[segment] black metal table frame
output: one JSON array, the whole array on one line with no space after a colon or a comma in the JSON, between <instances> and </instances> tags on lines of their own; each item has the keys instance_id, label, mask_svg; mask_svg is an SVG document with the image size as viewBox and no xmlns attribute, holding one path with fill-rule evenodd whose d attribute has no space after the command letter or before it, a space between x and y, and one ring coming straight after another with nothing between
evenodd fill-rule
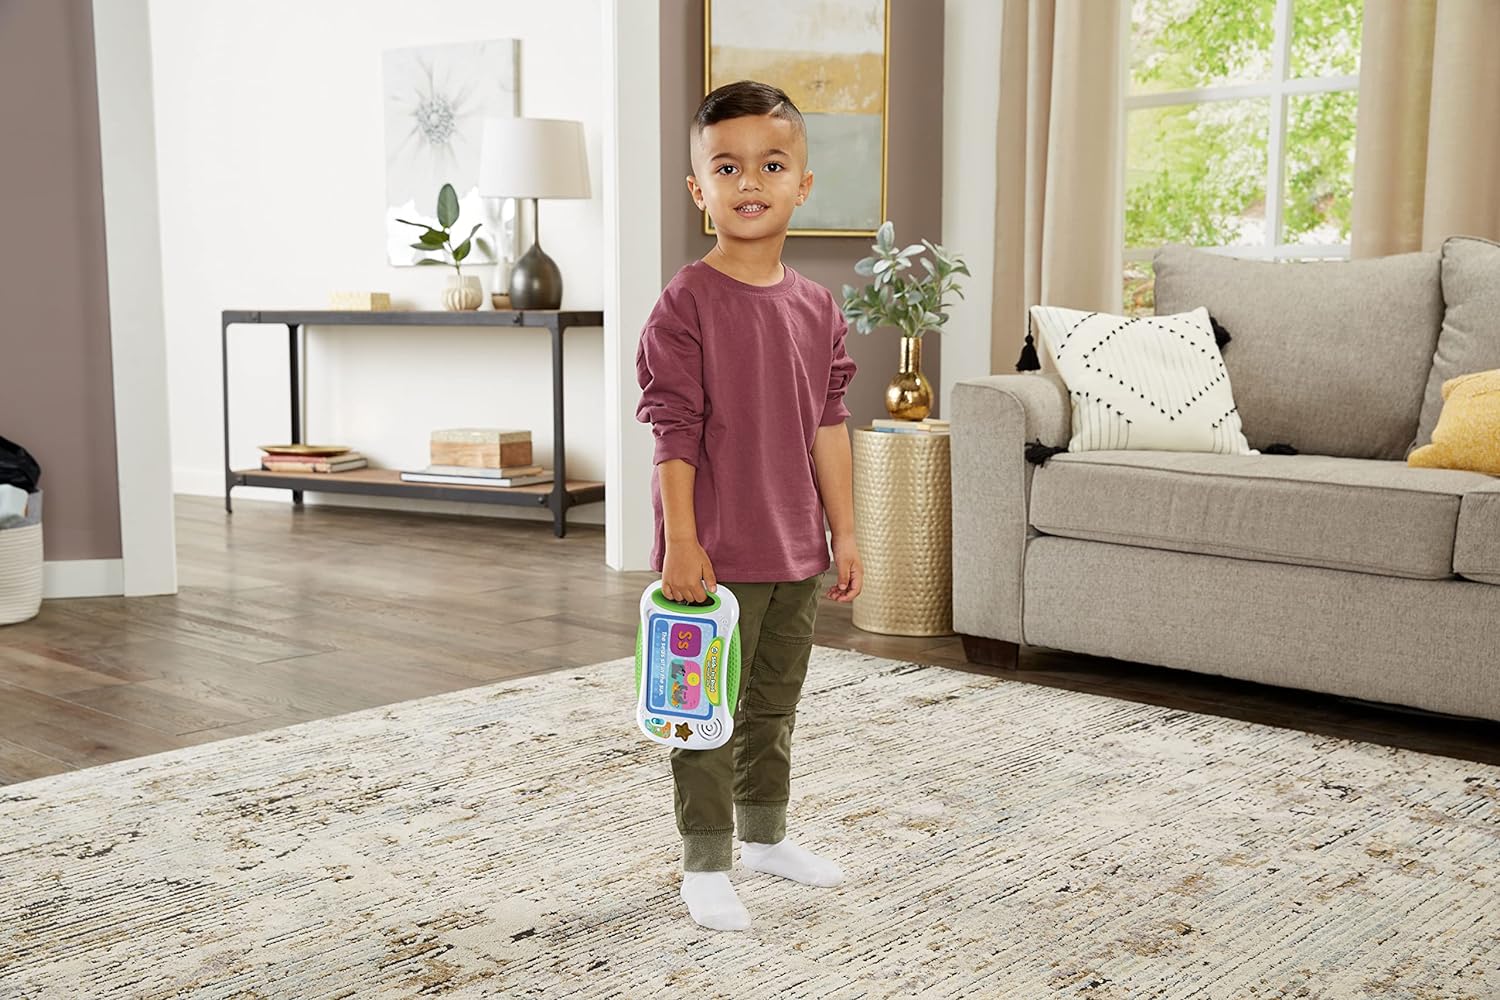
<instances>
[{"instance_id":1,"label":"black metal table frame","mask_svg":"<svg viewBox=\"0 0 1500 1000\"><path fill-rule=\"evenodd\" d=\"M566 511L572 506L604 499L603 485L568 490L566 476L563 381L563 334L570 326L603 326L603 312L573 311L492 311L412 312L388 311L224 310L221 325L221 362L226 513L232 513L231 493L235 486L265 486L292 490L294 504L301 505L308 482L300 481L301 488L258 475L254 471L236 472L232 467L230 452L228 329L235 324L285 325L288 333L291 443L302 443L301 387L302 379L300 348L306 326L426 326L452 327L545 328L551 332L554 461L552 489L547 494L515 493L500 489L459 490L436 484L388 484L339 480L335 475L316 480L314 491L543 506L552 511L556 538L566 535Z\"/></svg>"}]
</instances>

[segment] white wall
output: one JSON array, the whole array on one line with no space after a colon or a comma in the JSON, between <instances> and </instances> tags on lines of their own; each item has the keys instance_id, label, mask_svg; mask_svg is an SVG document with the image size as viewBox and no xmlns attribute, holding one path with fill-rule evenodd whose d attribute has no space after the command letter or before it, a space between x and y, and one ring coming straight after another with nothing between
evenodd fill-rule
<instances>
[{"instance_id":1,"label":"white wall","mask_svg":"<svg viewBox=\"0 0 1500 1000\"><path fill-rule=\"evenodd\" d=\"M122 559L47 565L46 597L116 594L139 596L175 593L177 586L170 450L165 446L169 428L154 128L147 0L94 0L93 11L100 128L101 175L104 204L112 368Z\"/></svg>"},{"instance_id":2,"label":"white wall","mask_svg":"<svg viewBox=\"0 0 1500 1000\"><path fill-rule=\"evenodd\" d=\"M973 276L965 284L965 298L950 310L953 327L980 334L943 340L942 379L938 399L951 399L953 385L958 381L990 374L995 224L996 155L1001 31L1001 5L990 0L945 0L945 18L942 229L945 245L963 250Z\"/></svg>"},{"instance_id":3,"label":"white wall","mask_svg":"<svg viewBox=\"0 0 1500 1000\"><path fill-rule=\"evenodd\" d=\"M222 494L219 314L224 308L325 308L330 290L384 290L412 308L439 308L444 268L393 268L385 262L385 185L381 53L390 48L502 38L521 39L521 114L582 120L589 144L593 199L541 205L543 241L565 276L564 308L600 309L604 302L602 163L604 28L601 1L450 0L435 5L382 0L221 0L150 0L175 490L183 493ZM311 331L308 349L306 440L354 445L381 467L425 466L432 428L481 425L530 428L538 461L552 461L550 346L545 333L325 327ZM231 330L232 463L238 468L258 464L257 445L289 438L286 329L239 326ZM566 342L568 471L571 478L605 478L603 331L578 329ZM550 513L526 508L324 497L329 502L551 519ZM603 523L602 503L570 511L570 521ZM235 496L290 500L285 491L236 490ZM493 271L477 268L488 289Z\"/></svg>"},{"instance_id":4,"label":"white wall","mask_svg":"<svg viewBox=\"0 0 1500 1000\"><path fill-rule=\"evenodd\" d=\"M650 496L654 443L650 427L634 418L640 394L635 371L635 355L641 331L663 285L660 127L660 6L653 0L608 0L605 9L607 113L605 131L606 199L606 408L608 415L608 447L606 562L619 571L648 570L655 525Z\"/></svg>"}]
</instances>

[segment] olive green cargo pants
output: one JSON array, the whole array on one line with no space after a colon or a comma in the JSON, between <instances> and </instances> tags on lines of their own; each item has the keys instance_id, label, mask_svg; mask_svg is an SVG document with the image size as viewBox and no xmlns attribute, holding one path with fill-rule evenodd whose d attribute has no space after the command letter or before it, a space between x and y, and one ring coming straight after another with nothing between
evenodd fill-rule
<instances>
[{"instance_id":1,"label":"olive green cargo pants","mask_svg":"<svg viewBox=\"0 0 1500 1000\"><path fill-rule=\"evenodd\" d=\"M790 786L790 752L795 716L809 661L822 574L802 581L767 583L726 583L740 604L741 678L732 740L713 750L674 749L671 753L676 821L684 846L684 871L717 871L731 868L733 838L737 828L741 841L773 844L783 839Z\"/></svg>"}]
</instances>

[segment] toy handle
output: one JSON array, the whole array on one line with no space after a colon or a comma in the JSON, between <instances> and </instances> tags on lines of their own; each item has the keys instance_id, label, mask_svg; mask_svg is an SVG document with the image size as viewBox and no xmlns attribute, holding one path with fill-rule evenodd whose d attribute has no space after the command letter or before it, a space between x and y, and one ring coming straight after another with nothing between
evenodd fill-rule
<instances>
[{"instance_id":1,"label":"toy handle","mask_svg":"<svg viewBox=\"0 0 1500 1000\"><path fill-rule=\"evenodd\" d=\"M685 601L669 599L662 593L662 599L671 605L676 607L697 609L714 606L716 599L711 591L705 590L706 596L703 601ZM653 584L654 591L661 592L663 588L660 579Z\"/></svg>"}]
</instances>

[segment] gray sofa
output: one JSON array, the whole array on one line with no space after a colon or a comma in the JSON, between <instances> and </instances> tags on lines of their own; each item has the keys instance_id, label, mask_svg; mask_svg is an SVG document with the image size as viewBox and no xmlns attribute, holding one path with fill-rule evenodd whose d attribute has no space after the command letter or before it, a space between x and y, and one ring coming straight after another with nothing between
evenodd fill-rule
<instances>
[{"instance_id":1,"label":"gray sofa","mask_svg":"<svg viewBox=\"0 0 1500 1000\"><path fill-rule=\"evenodd\" d=\"M1061 379L1046 371L960 381L952 393L953 613L971 660L1014 666L1018 645L1036 645L1468 716L1500 720L1500 479L1472 472L1409 468L1404 455L1428 440L1441 408L1441 382L1463 372L1500 368L1500 245L1462 238L1436 251L1355 262L1259 263L1169 246L1155 255L1156 309L1162 315L1204 306L1233 337L1222 350L1246 436L1253 449L1284 443L1299 453L1245 456L1137 451L1070 452L1033 465L1024 457L1027 442L1064 447L1070 438L1070 403Z\"/></svg>"}]
</instances>

